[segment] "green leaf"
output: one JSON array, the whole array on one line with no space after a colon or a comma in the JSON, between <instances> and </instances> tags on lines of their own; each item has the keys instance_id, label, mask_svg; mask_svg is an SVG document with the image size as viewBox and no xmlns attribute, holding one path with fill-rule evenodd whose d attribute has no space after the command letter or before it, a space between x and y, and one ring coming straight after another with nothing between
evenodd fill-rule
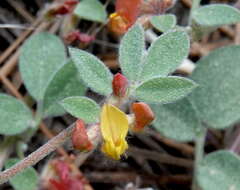
<instances>
[{"instance_id":1,"label":"green leaf","mask_svg":"<svg viewBox=\"0 0 240 190\"><path fill-rule=\"evenodd\" d=\"M145 82L138 87L137 86L136 92L136 96L138 99L152 103L161 103L163 104L173 102L184 97L190 93L195 87L197 87L196 83L191 80L187 79L188 78L178 77L173 76L171 77L160 77L151 79Z\"/></svg>"},{"instance_id":2,"label":"green leaf","mask_svg":"<svg viewBox=\"0 0 240 190\"><path fill-rule=\"evenodd\" d=\"M119 56L119 60L121 67L122 70L125 76L130 80L134 81L139 80L140 76L140 72L142 71L143 63L143 56L145 48L144 33L144 31L141 25L137 24L130 28L129 30L124 36L122 40L120 45Z\"/></svg>"},{"instance_id":3,"label":"green leaf","mask_svg":"<svg viewBox=\"0 0 240 190\"><path fill-rule=\"evenodd\" d=\"M68 97L70 98L65 98L61 103L61 104L67 112L76 117L82 119L87 123L93 123L98 121L99 116L100 112L100 108L98 104L92 100L86 97Z\"/></svg>"},{"instance_id":4,"label":"green leaf","mask_svg":"<svg viewBox=\"0 0 240 190\"><path fill-rule=\"evenodd\" d=\"M69 48L69 51L72 59L77 68L81 78L91 89L101 94L105 95L109 95L112 91L112 75L106 66L96 57L91 54L81 50L74 48Z\"/></svg>"},{"instance_id":5,"label":"green leaf","mask_svg":"<svg viewBox=\"0 0 240 190\"><path fill-rule=\"evenodd\" d=\"M233 24L239 22L240 22L240 11L233 7L228 5L218 4L214 4L216 5L209 5L201 7L197 9L193 12L193 20L200 25L205 26L212 27L214 26L215 27L228 24Z\"/></svg>"},{"instance_id":6,"label":"green leaf","mask_svg":"<svg viewBox=\"0 0 240 190\"><path fill-rule=\"evenodd\" d=\"M199 118L206 123L211 127L218 128L224 128L230 126L236 122L240 120L240 85L239 81L240 77L240 69L239 65L240 55L240 46L230 46L218 49L210 53L210 54L199 61L196 68L191 77L199 86L190 96L191 101L195 107Z\"/></svg>"},{"instance_id":7,"label":"green leaf","mask_svg":"<svg viewBox=\"0 0 240 190\"><path fill-rule=\"evenodd\" d=\"M99 0L82 0L77 6L74 11L74 14L81 18L85 19L86 20L99 22L103 23L105 22L107 18L107 14L105 8Z\"/></svg>"},{"instance_id":8,"label":"green leaf","mask_svg":"<svg viewBox=\"0 0 240 190\"><path fill-rule=\"evenodd\" d=\"M154 42L152 44L148 51L147 59L143 69L142 76L141 75L142 80L146 80L157 76L166 76L171 72L175 71L175 70L182 62L187 56L189 51L189 41L188 37L186 33L181 31L176 31L172 32L166 33L162 35Z\"/></svg>"},{"instance_id":9,"label":"green leaf","mask_svg":"<svg viewBox=\"0 0 240 190\"><path fill-rule=\"evenodd\" d=\"M35 35L28 39L21 49L20 62L20 71L25 85L30 94L37 100L40 101L43 99L44 94L49 82L56 71L65 61L66 58L64 45L59 38L51 34L45 33L41 33Z\"/></svg>"},{"instance_id":10,"label":"green leaf","mask_svg":"<svg viewBox=\"0 0 240 190\"><path fill-rule=\"evenodd\" d=\"M163 135L169 138L179 141L191 141L194 139L201 128L200 122L197 117L195 111L190 103L187 98L185 98L171 104L161 105L151 105L152 110L155 114L156 119L154 121L153 126Z\"/></svg>"},{"instance_id":11,"label":"green leaf","mask_svg":"<svg viewBox=\"0 0 240 190\"><path fill-rule=\"evenodd\" d=\"M239 174L240 168L240 160L238 156L228 151L218 151L207 155L203 160L198 167L198 171L197 178L198 183L202 189L203 190L236 190L240 189L240 178Z\"/></svg>"},{"instance_id":12,"label":"green leaf","mask_svg":"<svg viewBox=\"0 0 240 190\"><path fill-rule=\"evenodd\" d=\"M171 29L175 27L176 23L176 19L175 15L169 14L164 15L152 16L152 19L151 17L150 21L153 26L154 27L161 32L166 32Z\"/></svg>"},{"instance_id":13,"label":"green leaf","mask_svg":"<svg viewBox=\"0 0 240 190\"><path fill-rule=\"evenodd\" d=\"M32 116L31 112L26 105L22 102L10 96L3 94L0 93L0 124L1 122L0 129L0 134L5 135L15 135L21 133L27 129L30 125L32 121Z\"/></svg>"},{"instance_id":14,"label":"green leaf","mask_svg":"<svg viewBox=\"0 0 240 190\"><path fill-rule=\"evenodd\" d=\"M38 175L35 169L31 167L30 167L19 173L15 176L11 178L10 179L10 183L14 188L16 190L37 190L38 188ZM17 159L10 159L5 163L5 167L8 168L9 168L21 160Z\"/></svg>"},{"instance_id":15,"label":"green leaf","mask_svg":"<svg viewBox=\"0 0 240 190\"><path fill-rule=\"evenodd\" d=\"M70 60L59 69L57 71L48 86L44 97L44 114L45 116L54 115L54 116L63 114L66 111L59 104L59 102L65 98L72 96L81 96L85 94L86 88L81 80L78 75L77 69L71 60Z\"/></svg>"}]
</instances>

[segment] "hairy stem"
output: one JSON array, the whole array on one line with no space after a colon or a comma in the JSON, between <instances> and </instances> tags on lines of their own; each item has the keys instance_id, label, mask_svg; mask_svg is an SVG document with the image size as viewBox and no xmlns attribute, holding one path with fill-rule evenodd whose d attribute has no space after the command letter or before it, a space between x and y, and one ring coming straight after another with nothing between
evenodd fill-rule
<instances>
[{"instance_id":1,"label":"hairy stem","mask_svg":"<svg viewBox=\"0 0 240 190\"><path fill-rule=\"evenodd\" d=\"M202 128L204 129L200 132L199 133L197 137L196 136L195 145L195 152L194 156L195 154L194 167L194 173L192 186L192 190L200 190L200 189L197 183L197 179L195 178L197 178L198 168L199 163L202 161L204 154L204 149L205 139L207 130L206 128Z\"/></svg>"},{"instance_id":2,"label":"hairy stem","mask_svg":"<svg viewBox=\"0 0 240 190\"><path fill-rule=\"evenodd\" d=\"M199 7L201 0L192 0L192 4L190 12L189 20L188 25L191 25L192 23L193 11L194 13L195 9L197 9Z\"/></svg>"},{"instance_id":3,"label":"hairy stem","mask_svg":"<svg viewBox=\"0 0 240 190\"><path fill-rule=\"evenodd\" d=\"M35 164L41 160L49 154L55 150L61 145L65 143L68 139L70 139L74 126L74 124L73 124L54 137L45 144L25 158L10 168L0 173L0 184L7 182L10 178L14 176L18 173L31 166ZM99 130L97 129L99 129L98 125L92 125L87 128L88 135L90 136L90 140L93 140L95 144L96 142L99 138L96 138L100 136L98 132Z\"/></svg>"}]
</instances>

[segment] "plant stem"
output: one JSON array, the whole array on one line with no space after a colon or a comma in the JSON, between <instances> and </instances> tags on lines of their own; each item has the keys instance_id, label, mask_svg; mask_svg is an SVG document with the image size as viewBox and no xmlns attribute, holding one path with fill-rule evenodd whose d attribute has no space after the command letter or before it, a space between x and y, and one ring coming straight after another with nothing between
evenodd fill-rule
<instances>
[{"instance_id":1,"label":"plant stem","mask_svg":"<svg viewBox=\"0 0 240 190\"><path fill-rule=\"evenodd\" d=\"M17 139L15 136L7 136L9 137L5 137L3 142L0 145L0 170L2 170L2 168L6 159L7 159L13 148L13 145L16 143Z\"/></svg>"},{"instance_id":2,"label":"plant stem","mask_svg":"<svg viewBox=\"0 0 240 190\"><path fill-rule=\"evenodd\" d=\"M190 12L189 20L188 25L190 26L192 23L193 11L194 13L195 9L197 9L199 7L201 0L192 0L192 4Z\"/></svg>"},{"instance_id":3,"label":"plant stem","mask_svg":"<svg viewBox=\"0 0 240 190\"><path fill-rule=\"evenodd\" d=\"M192 186L192 190L200 190L199 185L198 187L197 180L198 166L201 161L202 161L204 154L204 149L205 139L207 131L208 130L204 127L203 126L203 130L198 133L198 135L195 140L195 153L194 168L193 181Z\"/></svg>"},{"instance_id":4,"label":"plant stem","mask_svg":"<svg viewBox=\"0 0 240 190\"><path fill-rule=\"evenodd\" d=\"M35 164L41 160L56 149L61 145L65 143L68 139L69 140L72 134L75 124L73 124L64 130L56 136L54 137L45 144L25 158L10 168L0 173L0 184L7 182L10 178L14 176L18 173L31 166ZM87 132L90 138L93 142L95 144L97 143L100 135L99 131L99 127L96 123L95 125L92 125L87 128Z\"/></svg>"}]
</instances>

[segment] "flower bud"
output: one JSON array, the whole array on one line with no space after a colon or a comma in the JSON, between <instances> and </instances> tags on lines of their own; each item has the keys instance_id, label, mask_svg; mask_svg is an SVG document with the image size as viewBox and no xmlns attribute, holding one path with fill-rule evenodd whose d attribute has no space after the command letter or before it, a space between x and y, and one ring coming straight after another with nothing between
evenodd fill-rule
<instances>
[{"instance_id":1,"label":"flower bud","mask_svg":"<svg viewBox=\"0 0 240 190\"><path fill-rule=\"evenodd\" d=\"M132 110L135 116L135 120L134 125L132 129L135 132L139 132L143 130L145 126L149 125L153 120L154 120L155 116L150 107L150 106L143 102L139 102L137 103L133 103L132 106Z\"/></svg>"},{"instance_id":2,"label":"flower bud","mask_svg":"<svg viewBox=\"0 0 240 190\"><path fill-rule=\"evenodd\" d=\"M93 146L91 142L88 137L85 126L84 122L82 120L78 120L77 119L75 128L73 129L72 138L72 143L74 148L79 150L82 151L88 151L92 150Z\"/></svg>"},{"instance_id":3,"label":"flower bud","mask_svg":"<svg viewBox=\"0 0 240 190\"><path fill-rule=\"evenodd\" d=\"M128 86L128 79L123 75L119 73L117 73L114 77L112 83L113 94L117 97L124 97L126 94Z\"/></svg>"}]
</instances>

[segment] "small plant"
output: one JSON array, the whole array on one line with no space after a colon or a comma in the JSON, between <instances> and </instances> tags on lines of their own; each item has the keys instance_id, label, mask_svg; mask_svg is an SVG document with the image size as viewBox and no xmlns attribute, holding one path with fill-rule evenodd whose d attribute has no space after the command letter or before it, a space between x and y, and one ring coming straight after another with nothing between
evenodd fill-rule
<instances>
[{"instance_id":1,"label":"small plant","mask_svg":"<svg viewBox=\"0 0 240 190\"><path fill-rule=\"evenodd\" d=\"M199 39L206 34L223 25L236 23L240 21L240 12L231 6L219 4L208 5L199 7L200 1L194 0L187 27L177 26L176 15L163 13L172 6L174 2L153 0L147 2L138 0L132 1L129 5L126 1L116 0L116 11L109 16L107 23L107 13L104 6L97 0L83 0L78 4L74 1L68 1L52 9L47 13L53 16L73 13L79 18L103 24L108 24L110 31L118 35L123 35L119 47L119 63L121 71L114 76L101 60L89 52L72 47L67 47L67 52L61 40L57 37L48 33L37 34L28 39L21 49L19 68L25 86L30 95L36 102L37 108L36 113L32 112L26 104L6 94L0 94L0 134L5 136L3 145L17 144L17 158L8 160L6 164L7 169L0 174L0 184L10 180L11 185L17 190L31 190L36 189L38 177L37 173L31 166L39 161L69 139L71 139L73 147L81 152L88 152L94 150L101 143L101 151L106 155L106 159L123 160L128 148L127 135L145 131L146 126L151 125L160 133L166 137L182 142L195 141L195 159L192 190L235 190L240 189L239 176L240 159L236 154L227 150L222 150L204 155L204 144L208 129L225 129L238 122L240 118L239 95L240 86L238 81L240 74L240 68L237 64L240 59L240 46L234 45L217 49L198 61L195 69L188 78L174 75L174 73L188 57L191 41ZM62 115L67 112L78 119L76 123L66 129L50 141L24 159L24 146L36 132L41 121L46 118ZM72 174L67 164L58 160L54 165L59 180L51 180L52 186L66 189L71 181L81 187L83 183L78 180L78 175ZM145 37L147 33L139 16L148 14L148 24L161 34L146 48ZM103 96L103 100L99 104L85 95L87 88ZM79 40L82 33L76 32L77 36L70 36L72 41ZM155 12L148 7L156 4ZM67 172L68 179L64 178L63 171ZM25 184L21 184L21 180L26 180ZM125 11L132 8L133 12ZM95 40L91 38L88 42Z\"/></svg>"}]
</instances>

